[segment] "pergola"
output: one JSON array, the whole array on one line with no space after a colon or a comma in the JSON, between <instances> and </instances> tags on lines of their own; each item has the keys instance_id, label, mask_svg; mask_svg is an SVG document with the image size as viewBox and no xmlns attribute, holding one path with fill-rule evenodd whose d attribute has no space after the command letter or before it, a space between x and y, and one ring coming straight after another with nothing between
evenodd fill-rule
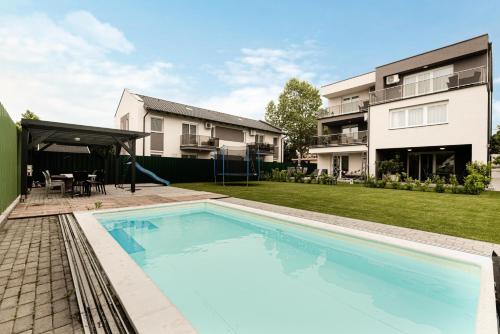
<instances>
[{"instance_id":1,"label":"pergola","mask_svg":"<svg viewBox=\"0 0 500 334\"><path fill-rule=\"evenodd\" d=\"M76 146L92 146L115 147L116 160L119 158L122 147L130 156L131 160L131 192L135 192L136 170L136 140L148 136L149 133L98 127L46 121L22 119L21 122L22 129L21 174L21 194L27 196L27 167L29 158L28 151L36 149L37 145L44 144L39 150L43 150L53 144ZM117 179L119 164L116 164L116 170L115 177Z\"/></svg>"}]
</instances>

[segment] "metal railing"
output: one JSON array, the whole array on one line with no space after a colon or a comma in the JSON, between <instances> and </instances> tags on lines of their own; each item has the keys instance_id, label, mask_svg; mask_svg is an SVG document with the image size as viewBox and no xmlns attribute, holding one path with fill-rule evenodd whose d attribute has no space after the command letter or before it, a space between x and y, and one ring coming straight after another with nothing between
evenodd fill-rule
<instances>
[{"instance_id":1,"label":"metal railing","mask_svg":"<svg viewBox=\"0 0 500 334\"><path fill-rule=\"evenodd\" d=\"M214 137L201 135L187 134L182 134L180 137L180 144L181 148L184 147L199 148L210 149L216 147L218 147L219 143L219 139Z\"/></svg>"},{"instance_id":2,"label":"metal railing","mask_svg":"<svg viewBox=\"0 0 500 334\"><path fill-rule=\"evenodd\" d=\"M376 91L370 92L370 98L369 103L371 105L393 101L411 97L429 94L437 92L445 91L475 84L479 84L487 82L486 67L482 66L461 71L446 75L433 78L395 86Z\"/></svg>"},{"instance_id":3,"label":"metal railing","mask_svg":"<svg viewBox=\"0 0 500 334\"><path fill-rule=\"evenodd\" d=\"M369 100L358 100L360 101L355 101L327 107L327 108L320 111L318 115L319 118L326 117L336 116L355 113L368 111Z\"/></svg>"},{"instance_id":4,"label":"metal railing","mask_svg":"<svg viewBox=\"0 0 500 334\"><path fill-rule=\"evenodd\" d=\"M277 149L275 150L275 146L272 144L267 143L253 142L254 143L249 143L247 144L250 150L254 150L256 153L257 151L261 154L274 154L275 151L278 151Z\"/></svg>"},{"instance_id":5,"label":"metal railing","mask_svg":"<svg viewBox=\"0 0 500 334\"><path fill-rule=\"evenodd\" d=\"M311 146L314 147L342 146L367 144L368 136L368 131L357 131L359 132L345 133L341 133L325 135L313 136Z\"/></svg>"}]
</instances>

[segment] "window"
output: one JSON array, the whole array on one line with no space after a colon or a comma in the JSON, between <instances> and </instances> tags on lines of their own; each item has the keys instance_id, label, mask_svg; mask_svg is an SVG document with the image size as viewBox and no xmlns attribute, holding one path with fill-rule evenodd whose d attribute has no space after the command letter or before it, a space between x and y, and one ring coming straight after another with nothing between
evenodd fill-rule
<instances>
[{"instance_id":1,"label":"window","mask_svg":"<svg viewBox=\"0 0 500 334\"><path fill-rule=\"evenodd\" d=\"M453 66L446 66L435 69L410 75L405 76L403 79L403 96L408 97L426 94L447 89L448 78L453 74Z\"/></svg>"},{"instance_id":2,"label":"window","mask_svg":"<svg viewBox=\"0 0 500 334\"><path fill-rule=\"evenodd\" d=\"M195 124L183 123L182 126L182 134L185 135L189 134L190 135L196 135L197 133L197 125Z\"/></svg>"},{"instance_id":3,"label":"window","mask_svg":"<svg viewBox=\"0 0 500 334\"><path fill-rule=\"evenodd\" d=\"M447 103L438 103L436 104L406 108L404 109L390 110L390 128L393 129L409 127L421 126L439 124L447 123Z\"/></svg>"},{"instance_id":4,"label":"window","mask_svg":"<svg viewBox=\"0 0 500 334\"><path fill-rule=\"evenodd\" d=\"M424 108L422 107L417 107L419 108L414 108L408 109L408 126L416 126L423 125L423 112Z\"/></svg>"},{"instance_id":5,"label":"window","mask_svg":"<svg viewBox=\"0 0 500 334\"><path fill-rule=\"evenodd\" d=\"M391 116L391 128L399 128L404 127L406 126L405 111L406 110L395 110L390 112Z\"/></svg>"},{"instance_id":6,"label":"window","mask_svg":"<svg viewBox=\"0 0 500 334\"><path fill-rule=\"evenodd\" d=\"M163 119L161 118L151 117L151 131L154 132L163 132Z\"/></svg>"},{"instance_id":7,"label":"window","mask_svg":"<svg viewBox=\"0 0 500 334\"><path fill-rule=\"evenodd\" d=\"M256 134L255 137L255 142L258 143L264 143L264 135Z\"/></svg>"},{"instance_id":8,"label":"window","mask_svg":"<svg viewBox=\"0 0 500 334\"><path fill-rule=\"evenodd\" d=\"M433 105L428 107L427 112L427 123L430 124L438 124L447 122L447 111L446 104L440 104L436 105Z\"/></svg>"},{"instance_id":9,"label":"window","mask_svg":"<svg viewBox=\"0 0 500 334\"><path fill-rule=\"evenodd\" d=\"M150 150L153 151L162 152L163 150L164 144L163 123L163 119L161 118L155 117L151 117L151 125L150 146Z\"/></svg>"},{"instance_id":10,"label":"window","mask_svg":"<svg viewBox=\"0 0 500 334\"><path fill-rule=\"evenodd\" d=\"M121 117L120 122L120 129L123 130L129 130L129 115L127 112L127 114Z\"/></svg>"},{"instance_id":11,"label":"window","mask_svg":"<svg viewBox=\"0 0 500 334\"><path fill-rule=\"evenodd\" d=\"M244 131L231 128L217 126L215 131L216 135L216 137L222 140L238 142L244 142L245 137L244 136Z\"/></svg>"}]
</instances>

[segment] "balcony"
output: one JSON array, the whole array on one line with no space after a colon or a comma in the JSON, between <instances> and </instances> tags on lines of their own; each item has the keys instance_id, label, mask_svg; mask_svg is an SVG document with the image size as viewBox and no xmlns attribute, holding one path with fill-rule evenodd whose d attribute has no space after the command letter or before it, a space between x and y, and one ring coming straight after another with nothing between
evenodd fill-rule
<instances>
[{"instance_id":1,"label":"balcony","mask_svg":"<svg viewBox=\"0 0 500 334\"><path fill-rule=\"evenodd\" d=\"M400 100L403 99L439 92L446 91L487 82L487 75L486 68L482 66L442 76L386 88L381 90L370 92L370 98L369 103L372 105Z\"/></svg>"},{"instance_id":2,"label":"balcony","mask_svg":"<svg viewBox=\"0 0 500 334\"><path fill-rule=\"evenodd\" d=\"M180 148L186 150L212 150L217 147L218 147L219 143L219 139L214 137L201 135L187 134L182 134L180 137Z\"/></svg>"},{"instance_id":3,"label":"balcony","mask_svg":"<svg viewBox=\"0 0 500 334\"><path fill-rule=\"evenodd\" d=\"M360 145L367 144L368 135L368 131L357 131L359 132L345 133L331 134L327 135L313 136L311 146L316 148L320 147L339 146L345 146Z\"/></svg>"},{"instance_id":4,"label":"balcony","mask_svg":"<svg viewBox=\"0 0 500 334\"><path fill-rule=\"evenodd\" d=\"M319 114L318 113L318 118L337 116L355 113L362 112L367 112L368 110L369 100L359 101L355 101L332 106L328 107L324 110L321 110Z\"/></svg>"},{"instance_id":5,"label":"balcony","mask_svg":"<svg viewBox=\"0 0 500 334\"><path fill-rule=\"evenodd\" d=\"M278 151L272 144L256 142L252 142L254 143L248 143L247 145L250 151L251 152L255 152L262 155L272 155L276 152L278 152Z\"/></svg>"}]
</instances>

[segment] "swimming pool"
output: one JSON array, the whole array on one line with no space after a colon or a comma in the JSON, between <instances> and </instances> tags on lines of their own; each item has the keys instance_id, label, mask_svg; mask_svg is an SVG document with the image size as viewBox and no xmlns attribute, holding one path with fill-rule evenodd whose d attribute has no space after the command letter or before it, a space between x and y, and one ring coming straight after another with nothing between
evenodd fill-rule
<instances>
[{"instance_id":1,"label":"swimming pool","mask_svg":"<svg viewBox=\"0 0 500 334\"><path fill-rule=\"evenodd\" d=\"M91 216L147 276L175 307L179 314L199 333L449 333L457 334L479 333L479 326L488 326L491 316L479 311L484 303L484 273L487 268L486 258L425 246L416 247L413 243L385 237L374 239L372 235L323 224L212 201L198 201L191 203L157 206L151 208L82 214L79 221ZM89 226L80 222L88 237Z\"/></svg>"}]
</instances>

